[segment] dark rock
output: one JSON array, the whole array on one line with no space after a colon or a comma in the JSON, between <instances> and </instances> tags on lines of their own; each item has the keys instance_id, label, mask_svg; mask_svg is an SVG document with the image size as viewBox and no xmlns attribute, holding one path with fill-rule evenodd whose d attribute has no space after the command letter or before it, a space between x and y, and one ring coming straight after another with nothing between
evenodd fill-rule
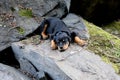
<instances>
[{"instance_id":1,"label":"dark rock","mask_svg":"<svg viewBox=\"0 0 120 80\"><path fill-rule=\"evenodd\" d=\"M4 65L0 63L0 80L30 80L30 78L28 78L28 77L24 75L20 72L14 68L10 67L6 65Z\"/></svg>"},{"instance_id":2,"label":"dark rock","mask_svg":"<svg viewBox=\"0 0 120 80\"><path fill-rule=\"evenodd\" d=\"M19 63L16 59L12 50L11 47L8 48L0 52L0 63L12 66L12 67L19 68Z\"/></svg>"},{"instance_id":3,"label":"dark rock","mask_svg":"<svg viewBox=\"0 0 120 80\"><path fill-rule=\"evenodd\" d=\"M113 0L115 1L111 0L107 1L108 0L71 0L71 3L70 12L75 13L82 16L83 18L91 22L93 22L93 23L101 26L101 25L109 23L113 21L118 20L120 19L120 14L119 16L120 12L120 8L119 10L120 6L120 0Z\"/></svg>"}]
</instances>

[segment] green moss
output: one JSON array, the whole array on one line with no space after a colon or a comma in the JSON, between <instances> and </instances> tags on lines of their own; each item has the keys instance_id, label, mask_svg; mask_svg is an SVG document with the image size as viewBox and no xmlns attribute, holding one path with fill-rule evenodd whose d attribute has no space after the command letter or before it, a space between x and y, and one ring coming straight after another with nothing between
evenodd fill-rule
<instances>
[{"instance_id":1,"label":"green moss","mask_svg":"<svg viewBox=\"0 0 120 80\"><path fill-rule=\"evenodd\" d=\"M21 27L17 27L18 32L22 35L26 34L25 33L25 30Z\"/></svg>"},{"instance_id":2,"label":"green moss","mask_svg":"<svg viewBox=\"0 0 120 80\"><path fill-rule=\"evenodd\" d=\"M118 53L117 49L118 51L120 48L120 39L117 37L111 34L110 34L102 29L98 27L93 24L86 22L86 24L88 28L91 38L90 37L90 42L89 47L91 47L91 48L95 46L96 48L99 52L100 53L104 53L102 52L110 53L108 54L114 53L113 56L116 52L117 50L117 54ZM120 57L120 56L116 56L116 57Z\"/></svg>"},{"instance_id":3,"label":"green moss","mask_svg":"<svg viewBox=\"0 0 120 80\"><path fill-rule=\"evenodd\" d=\"M120 37L120 21L115 21L107 25L103 26L103 29L110 33L119 37Z\"/></svg>"},{"instance_id":4,"label":"green moss","mask_svg":"<svg viewBox=\"0 0 120 80\"><path fill-rule=\"evenodd\" d=\"M104 56L102 56L102 60L108 64L111 64L113 68L114 68L116 73L119 73L119 66L116 64L111 62L109 58Z\"/></svg>"},{"instance_id":5,"label":"green moss","mask_svg":"<svg viewBox=\"0 0 120 80\"><path fill-rule=\"evenodd\" d=\"M33 17L32 10L26 9L20 9L19 12L20 17L21 16L25 16L25 17L29 18Z\"/></svg>"},{"instance_id":6,"label":"green moss","mask_svg":"<svg viewBox=\"0 0 120 80\"><path fill-rule=\"evenodd\" d=\"M86 21L85 22L85 23L89 31L90 35L89 44L88 45L88 49L101 56L101 57L104 56L108 57L111 62L116 65L115 68L118 68L116 67L117 65L116 66L118 59L119 61L120 55L120 39L117 37L107 32L95 25ZM119 68L118 72L119 70L120 72L120 65L118 66Z\"/></svg>"}]
</instances>

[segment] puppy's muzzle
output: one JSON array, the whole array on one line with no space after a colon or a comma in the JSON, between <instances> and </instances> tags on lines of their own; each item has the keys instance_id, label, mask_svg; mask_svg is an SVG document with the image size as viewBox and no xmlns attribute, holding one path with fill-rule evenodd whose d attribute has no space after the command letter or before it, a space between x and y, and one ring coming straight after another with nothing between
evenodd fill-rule
<instances>
[{"instance_id":1,"label":"puppy's muzzle","mask_svg":"<svg viewBox=\"0 0 120 80\"><path fill-rule=\"evenodd\" d=\"M64 50L68 49L69 43L68 43L66 44L65 44L61 47L62 46L58 46L58 50L61 51L66 51Z\"/></svg>"},{"instance_id":2,"label":"puppy's muzzle","mask_svg":"<svg viewBox=\"0 0 120 80\"><path fill-rule=\"evenodd\" d=\"M59 47L58 45L58 50L61 52L66 50L62 48L64 47Z\"/></svg>"}]
</instances>

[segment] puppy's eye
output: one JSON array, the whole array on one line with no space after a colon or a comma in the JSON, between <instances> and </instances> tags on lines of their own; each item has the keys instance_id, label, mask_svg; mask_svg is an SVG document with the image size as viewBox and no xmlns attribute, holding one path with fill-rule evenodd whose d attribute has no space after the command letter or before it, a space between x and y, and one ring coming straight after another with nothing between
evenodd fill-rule
<instances>
[{"instance_id":1,"label":"puppy's eye","mask_svg":"<svg viewBox=\"0 0 120 80\"><path fill-rule=\"evenodd\" d=\"M65 42L64 38L62 41Z\"/></svg>"}]
</instances>

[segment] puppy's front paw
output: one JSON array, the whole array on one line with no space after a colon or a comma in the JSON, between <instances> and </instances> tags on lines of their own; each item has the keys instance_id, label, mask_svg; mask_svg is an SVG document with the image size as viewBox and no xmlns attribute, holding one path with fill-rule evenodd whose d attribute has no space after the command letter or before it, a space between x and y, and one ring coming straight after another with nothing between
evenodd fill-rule
<instances>
[{"instance_id":1,"label":"puppy's front paw","mask_svg":"<svg viewBox=\"0 0 120 80\"><path fill-rule=\"evenodd\" d=\"M47 36L46 34L42 32L41 34L43 39L47 39L48 38L48 34Z\"/></svg>"},{"instance_id":2,"label":"puppy's front paw","mask_svg":"<svg viewBox=\"0 0 120 80\"><path fill-rule=\"evenodd\" d=\"M57 48L56 44L55 44L54 40L51 40L51 47L53 50Z\"/></svg>"},{"instance_id":3,"label":"puppy's front paw","mask_svg":"<svg viewBox=\"0 0 120 80\"><path fill-rule=\"evenodd\" d=\"M80 40L82 41L78 44L81 46L83 46L87 45L87 42L83 40Z\"/></svg>"}]
</instances>

